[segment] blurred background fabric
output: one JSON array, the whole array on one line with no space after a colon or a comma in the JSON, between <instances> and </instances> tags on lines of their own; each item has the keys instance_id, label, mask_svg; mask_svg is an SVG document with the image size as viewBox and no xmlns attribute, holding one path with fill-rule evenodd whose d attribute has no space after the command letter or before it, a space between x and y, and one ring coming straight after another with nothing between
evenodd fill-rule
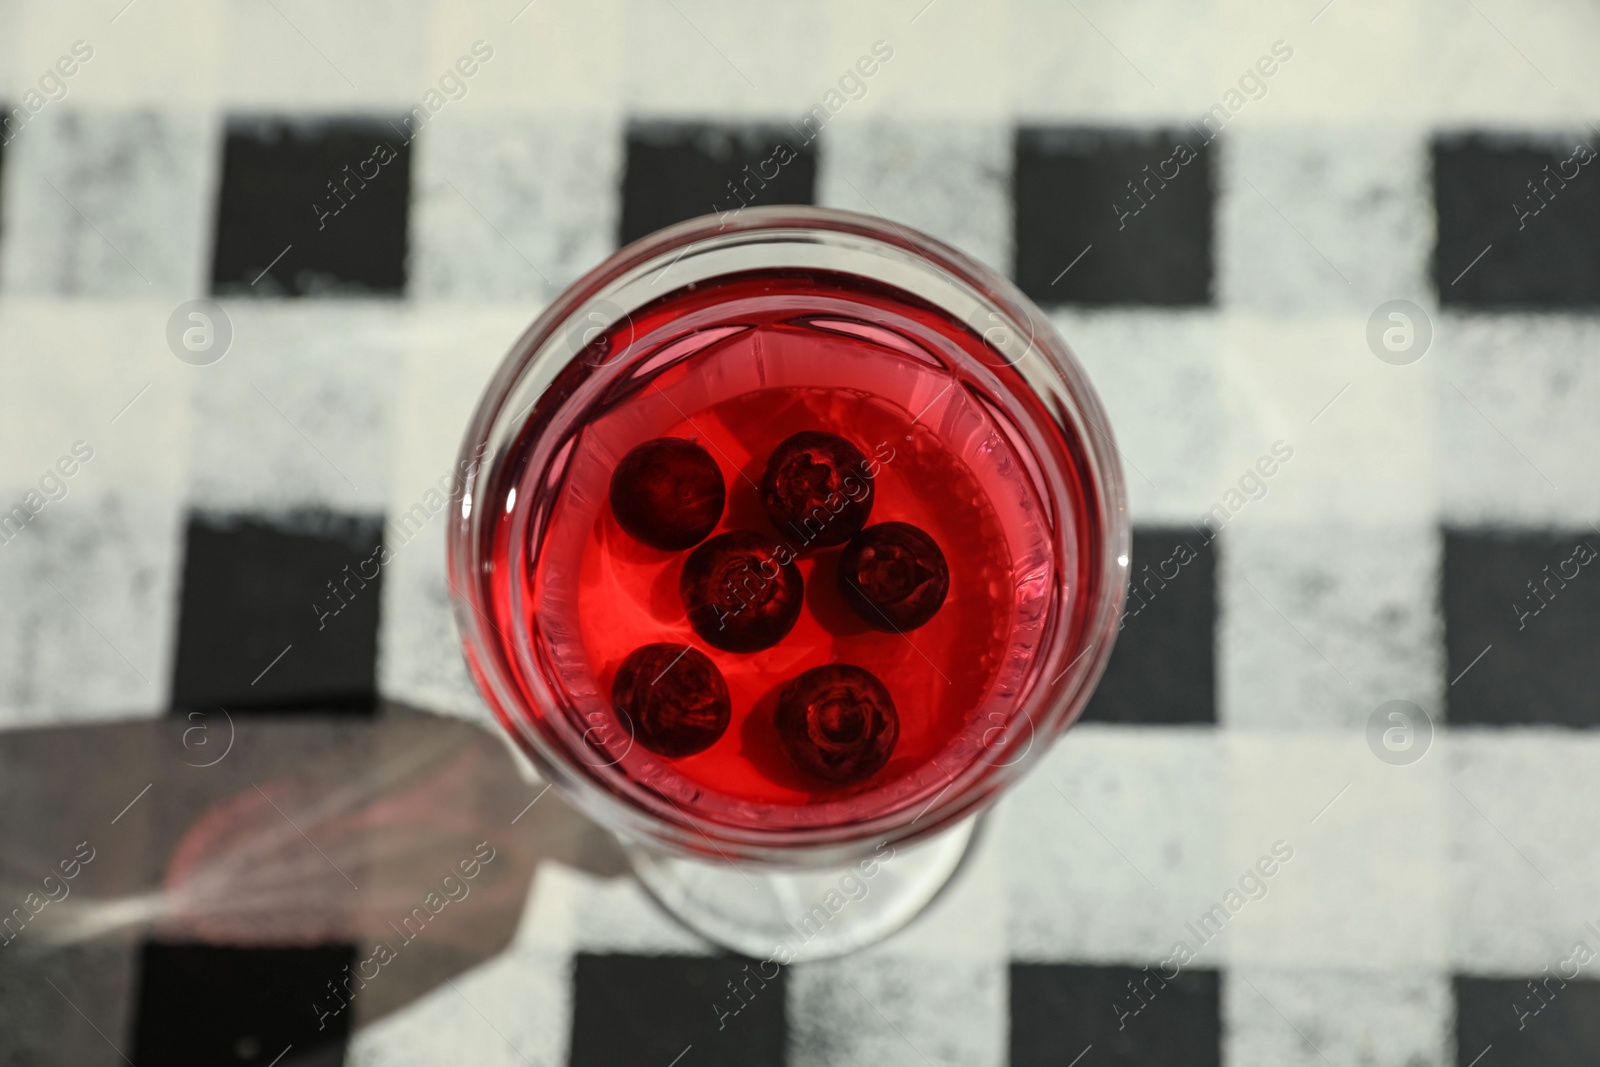
<instances>
[{"instance_id":1,"label":"blurred background fabric","mask_svg":"<svg viewBox=\"0 0 1600 1067\"><path fill-rule=\"evenodd\" d=\"M1600 121L1600 6L1575 0L1197 0L799 0L760 6L709 0L0 0L0 924L0 1065L825 1065L1577 1067L1600 1058L1600 777L1600 464ZM973 859L930 911L879 947L763 980L669 920L628 876L614 841L520 773L465 672L449 608L443 518L467 417L511 342L560 290L624 243L680 219L784 202L848 208L929 232L1008 274L1044 309L1088 369L1118 435L1134 520L1134 588L1108 673L1086 715L987 818Z\"/></svg>"}]
</instances>

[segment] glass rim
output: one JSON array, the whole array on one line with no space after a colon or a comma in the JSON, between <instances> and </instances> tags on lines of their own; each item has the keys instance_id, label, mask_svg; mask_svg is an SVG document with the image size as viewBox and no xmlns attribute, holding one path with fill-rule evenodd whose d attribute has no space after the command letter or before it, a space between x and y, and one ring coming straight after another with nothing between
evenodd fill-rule
<instances>
[{"instance_id":1,"label":"glass rim","mask_svg":"<svg viewBox=\"0 0 1600 1067\"><path fill-rule=\"evenodd\" d=\"M998 273L936 239L883 219L834 209L791 206L743 209L733 217L705 216L668 227L621 249L563 291L513 344L488 386L467 428L460 454L468 474L446 538L451 598L470 673L498 721L544 776L584 813L632 840L683 854L799 867L847 858L884 841L899 842L927 836L983 808L1020 776L1081 713L1108 660L1126 593L1130 545L1125 486L1111 429L1097 396L1072 352L1037 306ZM553 719L563 710L541 678L526 679L546 706L529 711L490 615L486 564L495 516L487 515L485 487L494 487L508 446L549 382L583 353L582 328L593 313L625 315L647 302L638 291L646 278L648 300L665 297L687 283L741 272L729 263L781 253L802 264L815 250L848 248L861 265L877 264L879 272L822 267L901 289L962 317L999 357L1048 408L1048 427L1079 466L1083 485L1095 493L1091 515L1065 515L1080 528L1078 551L1094 557L1075 596L1091 598L1077 635L1060 632L1039 655L1067 665L1048 682L1035 682L996 746L1023 745L1021 754L997 764L974 758L909 823L900 809L849 824L777 829L739 826L690 814L667 797L671 815L602 783L528 720L534 714ZM973 323L978 312L1003 326L997 341ZM969 297L976 313L946 306ZM675 270L680 276L665 290L655 287Z\"/></svg>"}]
</instances>

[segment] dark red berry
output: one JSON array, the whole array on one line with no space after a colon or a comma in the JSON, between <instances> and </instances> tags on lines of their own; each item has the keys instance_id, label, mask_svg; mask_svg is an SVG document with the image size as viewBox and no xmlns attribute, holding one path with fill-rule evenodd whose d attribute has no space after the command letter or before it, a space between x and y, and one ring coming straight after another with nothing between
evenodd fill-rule
<instances>
[{"instance_id":1,"label":"dark red berry","mask_svg":"<svg viewBox=\"0 0 1600 1067\"><path fill-rule=\"evenodd\" d=\"M793 560L793 552L770 536L748 531L731 531L714 537L697 547L685 561L678 587L693 630L708 643L725 651L748 652L769 648L783 638L796 623L803 601L803 580Z\"/></svg>"},{"instance_id":2,"label":"dark red berry","mask_svg":"<svg viewBox=\"0 0 1600 1067\"><path fill-rule=\"evenodd\" d=\"M841 554L838 573L839 591L867 624L879 630L901 632L919 627L931 620L943 604L949 590L949 572L944 556L935 541L921 529L908 523L893 521L871 525L854 537Z\"/></svg>"},{"instance_id":3,"label":"dark red berry","mask_svg":"<svg viewBox=\"0 0 1600 1067\"><path fill-rule=\"evenodd\" d=\"M612 684L612 702L631 726L635 740L651 751L670 758L698 753L716 742L727 729L731 715L730 694L721 672L707 655L689 646L654 642L634 650L622 662Z\"/></svg>"},{"instance_id":4,"label":"dark red berry","mask_svg":"<svg viewBox=\"0 0 1600 1067\"><path fill-rule=\"evenodd\" d=\"M852 443L838 435L817 431L806 431L792 435L779 444L769 458L760 485L762 501L773 524L784 535L805 548L839 545L847 541L865 526L873 505L874 488L867 457Z\"/></svg>"},{"instance_id":5,"label":"dark red berry","mask_svg":"<svg viewBox=\"0 0 1600 1067\"><path fill-rule=\"evenodd\" d=\"M887 689L870 671L849 664L834 664L807 670L786 684L779 694L775 719L778 736L789 758L803 770L816 777L838 785L863 780L883 767L895 747L899 730L897 713Z\"/></svg>"},{"instance_id":6,"label":"dark red berry","mask_svg":"<svg viewBox=\"0 0 1600 1067\"><path fill-rule=\"evenodd\" d=\"M611 478L609 496L612 509L623 530L646 545L663 550L679 550L695 546L711 532L723 514L726 492L721 471L706 449L690 441L669 437L650 440L629 451L617 466Z\"/></svg>"}]
</instances>

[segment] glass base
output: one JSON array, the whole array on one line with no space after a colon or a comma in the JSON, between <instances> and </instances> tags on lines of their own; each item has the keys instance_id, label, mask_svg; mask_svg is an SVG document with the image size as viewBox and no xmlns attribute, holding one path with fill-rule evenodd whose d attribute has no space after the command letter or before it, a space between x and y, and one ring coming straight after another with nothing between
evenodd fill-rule
<instances>
[{"instance_id":1,"label":"glass base","mask_svg":"<svg viewBox=\"0 0 1600 1067\"><path fill-rule=\"evenodd\" d=\"M976 834L979 816L973 816L926 840L907 846L882 845L853 864L800 870L776 870L686 859L625 842L624 846L639 881L664 908L688 928L720 946L752 958L784 964L837 957L878 942L906 925L937 897L961 865Z\"/></svg>"}]
</instances>

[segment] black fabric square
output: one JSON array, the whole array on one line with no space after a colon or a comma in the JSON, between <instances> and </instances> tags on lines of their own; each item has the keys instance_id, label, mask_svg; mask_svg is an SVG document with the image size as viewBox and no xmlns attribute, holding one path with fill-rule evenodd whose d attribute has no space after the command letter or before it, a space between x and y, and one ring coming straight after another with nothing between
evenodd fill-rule
<instances>
[{"instance_id":1,"label":"black fabric square","mask_svg":"<svg viewBox=\"0 0 1600 1067\"><path fill-rule=\"evenodd\" d=\"M1593 129L1562 138L1511 137L1503 135L1455 135L1436 138L1432 150L1434 200L1438 223L1432 273L1442 306L1503 309L1588 308L1600 306L1600 162L1595 162L1600 138Z\"/></svg>"},{"instance_id":2,"label":"black fabric square","mask_svg":"<svg viewBox=\"0 0 1600 1067\"><path fill-rule=\"evenodd\" d=\"M226 134L212 269L213 292L233 296L281 296L398 294L404 289L410 176L409 126L378 120L298 122L261 119L231 121Z\"/></svg>"},{"instance_id":3,"label":"black fabric square","mask_svg":"<svg viewBox=\"0 0 1600 1067\"><path fill-rule=\"evenodd\" d=\"M613 1067L618 1064L671 1064L681 1067L783 1067L786 1041L784 974L775 962L726 958L578 954L574 962L574 1012L569 1067Z\"/></svg>"},{"instance_id":4,"label":"black fabric square","mask_svg":"<svg viewBox=\"0 0 1600 1067\"><path fill-rule=\"evenodd\" d=\"M628 128L621 219L621 243L627 244L671 224L702 215L733 213L742 207L815 203L816 131L807 126L722 126L699 124L634 123Z\"/></svg>"},{"instance_id":5,"label":"black fabric square","mask_svg":"<svg viewBox=\"0 0 1600 1067\"><path fill-rule=\"evenodd\" d=\"M344 1063L346 1040L351 1029L350 989L359 994L358 978L347 979L346 967L354 964L356 954L350 945L285 948L240 948L195 944L145 943L141 957L133 1058L138 1067L194 1067L201 1064L273 1064L277 1067L338 1067Z\"/></svg>"},{"instance_id":6,"label":"black fabric square","mask_svg":"<svg viewBox=\"0 0 1600 1067\"><path fill-rule=\"evenodd\" d=\"M1443 600L1448 671L1447 714L1453 724L1516 725L1538 723L1585 727L1600 726L1600 565L1600 537L1592 528L1568 532L1447 529L1444 534Z\"/></svg>"},{"instance_id":7,"label":"black fabric square","mask_svg":"<svg viewBox=\"0 0 1600 1067\"><path fill-rule=\"evenodd\" d=\"M1010 1067L1068 1067L1092 1045L1092 1052L1082 1060L1084 1067L1149 1067L1153 1065L1212 1067L1220 1063L1219 977L1215 970L1185 969L1169 980L1162 978L1170 969L1013 963L1010 968Z\"/></svg>"},{"instance_id":8,"label":"black fabric square","mask_svg":"<svg viewBox=\"0 0 1600 1067\"><path fill-rule=\"evenodd\" d=\"M1577 973L1582 961L1573 956L1538 974L1523 978L1455 978L1457 1065L1467 1067L1590 1067L1600 1060L1600 982L1562 978Z\"/></svg>"},{"instance_id":9,"label":"black fabric square","mask_svg":"<svg viewBox=\"0 0 1600 1067\"><path fill-rule=\"evenodd\" d=\"M1016 136L1014 170L1015 279L1022 290L1040 304L1127 305L1203 305L1211 303L1213 266L1213 145L1209 129L1141 130L1023 128Z\"/></svg>"},{"instance_id":10,"label":"black fabric square","mask_svg":"<svg viewBox=\"0 0 1600 1067\"><path fill-rule=\"evenodd\" d=\"M376 701L375 677L382 569L381 520L312 512L283 517L282 522L240 517L192 516L188 524L172 704L179 710L220 705L231 710L337 710L370 713Z\"/></svg>"},{"instance_id":11,"label":"black fabric square","mask_svg":"<svg viewBox=\"0 0 1600 1067\"><path fill-rule=\"evenodd\" d=\"M1215 545L1205 529L1140 527L1134 529L1129 597L1110 661L1081 721L1161 724L1215 723L1214 636L1216 618Z\"/></svg>"}]
</instances>

